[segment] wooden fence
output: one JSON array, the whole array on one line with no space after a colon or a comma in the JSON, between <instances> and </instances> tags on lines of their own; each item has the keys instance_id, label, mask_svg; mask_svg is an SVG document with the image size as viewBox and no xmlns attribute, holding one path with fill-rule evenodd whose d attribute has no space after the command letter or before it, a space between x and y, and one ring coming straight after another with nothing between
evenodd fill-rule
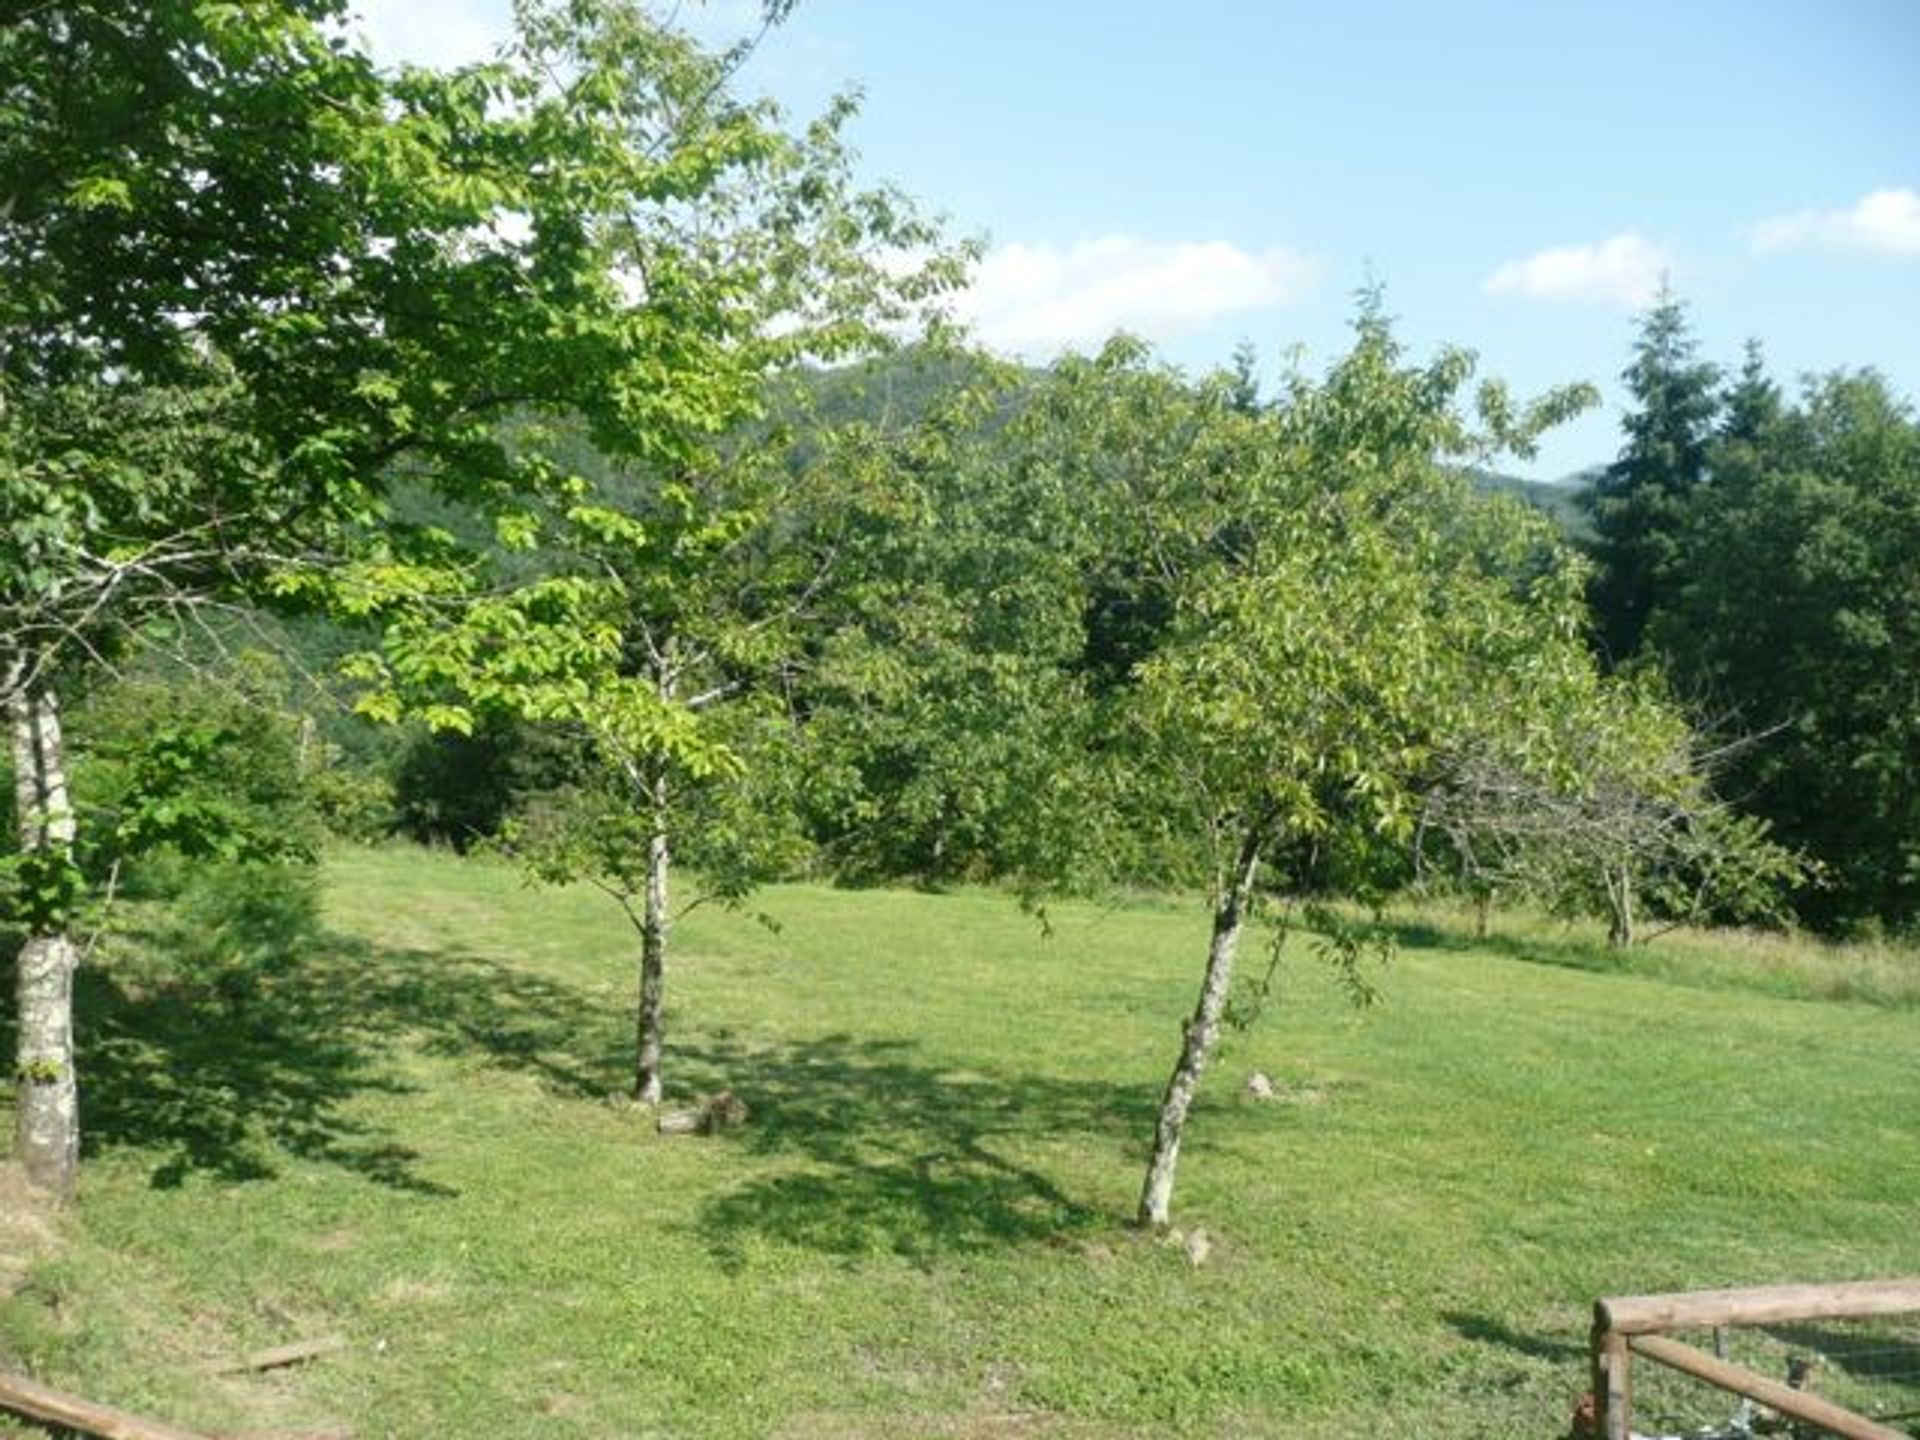
<instances>
[{"instance_id":1,"label":"wooden fence","mask_svg":"<svg viewBox=\"0 0 1920 1440\"><path fill-rule=\"evenodd\" d=\"M1672 1338L1664 1332L1705 1327L1761 1326L1786 1322L1867 1319L1920 1312L1920 1277L1848 1283L1694 1292L1603 1299L1596 1302L1592 1338L1593 1394L1599 1431L1604 1440L1630 1440L1633 1403L1633 1358L1638 1355L1766 1407L1784 1417L1846 1440L1912 1440L1911 1436L1804 1390L1771 1380L1751 1370Z\"/></svg>"}]
</instances>

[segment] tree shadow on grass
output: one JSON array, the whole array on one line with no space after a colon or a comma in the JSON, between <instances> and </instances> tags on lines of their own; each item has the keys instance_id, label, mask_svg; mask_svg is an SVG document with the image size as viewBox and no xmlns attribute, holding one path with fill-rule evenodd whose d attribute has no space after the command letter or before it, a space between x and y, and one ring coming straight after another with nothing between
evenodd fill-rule
<instances>
[{"instance_id":1,"label":"tree shadow on grass","mask_svg":"<svg viewBox=\"0 0 1920 1440\"><path fill-rule=\"evenodd\" d=\"M1462 1338L1474 1343L1497 1347L1529 1358L1558 1363L1586 1361L1589 1354L1587 1346L1566 1339L1519 1330L1494 1317L1466 1312L1448 1311L1441 1316Z\"/></svg>"},{"instance_id":2,"label":"tree shadow on grass","mask_svg":"<svg viewBox=\"0 0 1920 1440\"><path fill-rule=\"evenodd\" d=\"M90 1154L126 1147L159 1154L150 1181L159 1188L178 1186L195 1173L234 1182L270 1178L286 1157L337 1165L377 1184L430 1197L455 1193L421 1173L422 1156L360 1113L356 1101L416 1090L393 1063L398 1046L537 1072L563 1093L603 1093L616 1028L591 995L480 957L383 949L315 930L263 969L212 984L153 966L83 967L76 978L75 1003L85 1142Z\"/></svg>"},{"instance_id":3,"label":"tree shadow on grass","mask_svg":"<svg viewBox=\"0 0 1920 1440\"><path fill-rule=\"evenodd\" d=\"M1101 1136L1114 1150L1128 1149L1150 1131L1155 1105L1152 1089L1027 1076L1008 1077L926 1063L912 1042L833 1035L763 1051L714 1042L682 1054L687 1072L711 1085L725 1084L747 1101L753 1118L737 1142L755 1155L792 1161L793 1167L750 1181L706 1203L699 1226L722 1265L742 1270L755 1237L852 1260L892 1253L924 1268L942 1257L1065 1237L1114 1224L1118 1220L1077 1198L1035 1161L1034 1148L1059 1136Z\"/></svg>"},{"instance_id":4,"label":"tree shadow on grass","mask_svg":"<svg viewBox=\"0 0 1920 1440\"><path fill-rule=\"evenodd\" d=\"M1477 952L1528 963L1602 974L1629 973L1632 957L1597 941L1570 935L1560 938L1492 933L1482 939L1465 929L1455 930L1428 921L1390 918L1380 923L1380 929L1403 949L1455 953Z\"/></svg>"},{"instance_id":5,"label":"tree shadow on grass","mask_svg":"<svg viewBox=\"0 0 1920 1440\"><path fill-rule=\"evenodd\" d=\"M631 1069L631 1011L604 992L559 982L477 954L388 949L315 929L233 984L210 983L154 962L83 966L75 994L87 1150L154 1155L151 1184L172 1188L197 1175L235 1183L270 1178L287 1159L337 1166L381 1186L428 1197L454 1193L430 1176L430 1161L362 1103L415 1091L398 1057L404 1050L533 1075L558 1095L597 1103L624 1090ZM930 1061L913 1041L840 1035L748 1048L723 1031L702 1034L670 1017L670 1077L681 1092L734 1088L753 1110L750 1125L726 1142L761 1160L747 1181L707 1201L697 1224L721 1264L744 1268L755 1237L841 1257L893 1254L926 1266L939 1258L1115 1226L1122 1217L1097 1211L1048 1170L1047 1147L1063 1137L1094 1137L1122 1166L1134 1163L1153 1123L1157 1087L984 1072ZM164 955L157 935L129 954Z\"/></svg>"},{"instance_id":6,"label":"tree shadow on grass","mask_svg":"<svg viewBox=\"0 0 1920 1440\"><path fill-rule=\"evenodd\" d=\"M130 1146L160 1154L150 1182L157 1188L175 1188L196 1172L235 1182L271 1178L282 1155L337 1164L382 1185L429 1194L450 1193L415 1173L416 1152L390 1140L347 1111L348 1103L360 1095L405 1091L353 1033L323 1025L315 1010L275 995L240 1006L171 986L128 988L110 975L86 969L76 979L83 1132L89 1154Z\"/></svg>"}]
</instances>

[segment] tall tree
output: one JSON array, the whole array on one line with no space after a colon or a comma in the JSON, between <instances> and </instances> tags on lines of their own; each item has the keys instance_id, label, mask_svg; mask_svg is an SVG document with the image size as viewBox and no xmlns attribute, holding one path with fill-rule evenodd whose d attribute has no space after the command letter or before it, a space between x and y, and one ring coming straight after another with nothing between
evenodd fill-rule
<instances>
[{"instance_id":1,"label":"tall tree","mask_svg":"<svg viewBox=\"0 0 1920 1440\"><path fill-rule=\"evenodd\" d=\"M724 86L739 54L712 56L626 0L523 6L519 37L498 61L447 72L382 72L341 37L339 0L148 6L83 1L25 9L0 39L0 613L8 652L0 669L14 730L25 867L44 874L31 924L49 965L23 967L19 1139L37 1181L64 1192L76 1152L69 991L67 822L56 691L64 680L223 602L267 596L379 616L459 585L447 537L392 521L386 492L397 473L510 516L563 479L539 448L510 446L497 424L509 414L579 415L599 448L671 473L700 454L704 437L749 413L760 369L848 339L836 322L872 274L832 247L819 267L787 267L794 243L837 225L871 235L900 213L886 193L849 198L833 181L840 106L808 136L788 137L767 108L734 101ZM741 343L774 307L785 322ZM896 299L922 282L909 275L886 291Z\"/></svg>"},{"instance_id":2,"label":"tall tree","mask_svg":"<svg viewBox=\"0 0 1920 1440\"><path fill-rule=\"evenodd\" d=\"M1162 1099L1138 1211L1143 1225L1167 1224L1186 1120L1224 1022L1238 954L1256 911L1274 895L1360 887L1388 852L1407 853L1420 788L1441 742L1518 712L1498 699L1503 676L1554 666L1591 667L1579 636L1580 564L1510 512L1483 518L1451 458L1500 440L1518 443L1589 398L1571 390L1522 408L1495 385L1481 388L1475 422L1456 407L1471 361L1451 351L1429 366L1408 365L1376 305L1367 305L1352 350L1320 381L1297 375L1272 404L1262 404L1232 372L1193 384L1122 340L1094 360L1068 360L1023 396L1019 415L990 437L1007 479L1050 533L1040 572L1061 571L1034 615L1063 617L1068 639L1054 663L1020 672L1053 689L1056 722L1032 740L1050 778L1032 797L1048 814L1052 845L1010 857L1048 876L1106 868L1109 878L1165 844L1204 857L1213 926L1199 992ZM1011 587L996 581L970 595L974 606L999 602Z\"/></svg>"},{"instance_id":3,"label":"tall tree","mask_svg":"<svg viewBox=\"0 0 1920 1440\"><path fill-rule=\"evenodd\" d=\"M1716 477L1728 466L1728 446L1756 446L1763 443L1782 414L1783 404L1780 389L1768 373L1763 346L1757 339L1749 339L1744 346L1741 368L1725 392L1709 462L1710 471Z\"/></svg>"},{"instance_id":4,"label":"tall tree","mask_svg":"<svg viewBox=\"0 0 1920 1440\"><path fill-rule=\"evenodd\" d=\"M1683 303L1664 287L1654 306L1641 319L1632 362L1621 375L1634 406L1624 418L1625 442L1619 458L1600 475L1588 497L1596 536L1592 547L1597 566L1590 594L1602 656L1609 664L1620 665L1639 653L1651 614L1673 578L1689 501L1706 477L1709 450L1720 411L1718 366L1699 360Z\"/></svg>"},{"instance_id":5,"label":"tall tree","mask_svg":"<svg viewBox=\"0 0 1920 1440\"><path fill-rule=\"evenodd\" d=\"M1826 884L1807 888L1798 903L1808 919L1830 927L1872 920L1907 926L1920 917L1920 596L1913 559L1920 551L1920 421L1879 375L1862 371L1812 380L1797 403L1783 407L1750 384L1756 403L1734 407L1758 416L1714 447L1714 483L1691 522L1681 583L1655 621L1654 638L1686 682L1762 741L1741 751L1729 771L1730 790L1750 812L1770 820L1782 839L1822 862Z\"/></svg>"}]
</instances>

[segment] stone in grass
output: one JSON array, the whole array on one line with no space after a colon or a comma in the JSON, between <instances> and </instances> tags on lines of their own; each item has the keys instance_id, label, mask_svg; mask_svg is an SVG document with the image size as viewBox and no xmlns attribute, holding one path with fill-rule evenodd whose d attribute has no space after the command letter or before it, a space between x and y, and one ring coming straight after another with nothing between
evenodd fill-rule
<instances>
[{"instance_id":1,"label":"stone in grass","mask_svg":"<svg viewBox=\"0 0 1920 1440\"><path fill-rule=\"evenodd\" d=\"M1208 1233L1203 1229L1197 1227L1186 1236L1183 1248L1190 1265L1196 1269L1206 1264L1213 1251L1213 1245Z\"/></svg>"},{"instance_id":2,"label":"stone in grass","mask_svg":"<svg viewBox=\"0 0 1920 1440\"><path fill-rule=\"evenodd\" d=\"M1214 1245L1207 1231L1198 1227L1189 1232L1176 1227L1166 1231L1162 1238L1162 1243L1181 1250L1190 1265L1196 1269L1205 1265L1213 1253Z\"/></svg>"},{"instance_id":3,"label":"stone in grass","mask_svg":"<svg viewBox=\"0 0 1920 1440\"><path fill-rule=\"evenodd\" d=\"M666 1135L693 1134L711 1135L743 1125L749 1117L750 1111L744 1102L730 1090L723 1090L701 1098L691 1109L661 1112L657 1122L659 1132Z\"/></svg>"},{"instance_id":4,"label":"stone in grass","mask_svg":"<svg viewBox=\"0 0 1920 1440\"><path fill-rule=\"evenodd\" d=\"M1277 1091L1271 1078L1263 1072L1255 1071L1248 1078L1244 1086L1244 1093L1252 1099L1262 1101L1274 1099Z\"/></svg>"}]
</instances>

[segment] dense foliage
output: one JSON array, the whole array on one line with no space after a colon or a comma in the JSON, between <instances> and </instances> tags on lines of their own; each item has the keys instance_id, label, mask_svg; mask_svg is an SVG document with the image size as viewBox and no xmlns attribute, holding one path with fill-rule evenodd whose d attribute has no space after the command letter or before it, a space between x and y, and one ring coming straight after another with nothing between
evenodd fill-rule
<instances>
[{"instance_id":1,"label":"dense foliage","mask_svg":"<svg viewBox=\"0 0 1920 1440\"><path fill-rule=\"evenodd\" d=\"M1621 377L1635 406L1625 418L1626 442L1617 460L1600 473L1588 495L1598 565L1591 590L1597 635L1603 656L1612 664L1626 663L1640 647L1652 612L1682 569L1677 545L1681 519L1705 479L1718 404L1719 369L1698 359L1682 304L1665 292L1643 319L1632 362Z\"/></svg>"},{"instance_id":2,"label":"dense foliage","mask_svg":"<svg viewBox=\"0 0 1920 1440\"><path fill-rule=\"evenodd\" d=\"M18 966L21 1150L36 1181L67 1190L79 1148L71 1021L78 839L59 699L127 651L177 652L181 631L269 599L387 623L469 593L470 562L447 532L396 515L392 491L401 477L478 509L524 546L550 501L568 525L621 537L541 444L517 443L504 421L529 416L583 424L596 447L677 484L702 465L714 436L755 417L768 371L855 352L946 281L951 262L881 266L872 257L925 251L933 235L891 193L850 188L841 102L800 135L726 86L740 53L712 54L626 0L522 6L514 39L495 61L448 71L382 70L343 36L342 3L130 6L101 2L27 8L0 35L0 626L0 683L13 737L20 909L31 933ZM592 605L605 589L574 575L533 587L532 604ZM508 687L540 686L550 709L564 684L550 658ZM659 703L627 724L695 742ZM600 628L575 625L558 664L594 654ZM467 712L444 701L428 720L458 724Z\"/></svg>"},{"instance_id":3,"label":"dense foliage","mask_svg":"<svg viewBox=\"0 0 1920 1440\"><path fill-rule=\"evenodd\" d=\"M1701 701L1760 738L1731 759L1729 784L1744 806L1823 863L1826 882L1804 898L1808 918L1833 925L1875 920L1906 927L1920 917L1920 572L1920 421L1875 375L1836 374L1811 381L1798 402L1759 409L1749 420L1730 412L1711 481L1678 534L1683 560L1673 597L1655 613L1654 645Z\"/></svg>"},{"instance_id":4,"label":"dense foliage","mask_svg":"<svg viewBox=\"0 0 1920 1440\"><path fill-rule=\"evenodd\" d=\"M1800 915L1826 928L1878 923L1907 928L1920 916L1920 654L1913 556L1920 554L1920 418L1871 371L1809 378L1797 398L1781 394L1752 345L1732 382L1722 386L1717 368L1697 360L1682 306L1669 298L1647 316L1629 380L1638 407L1629 418L1627 447L1596 493L1598 619L1614 662L1663 667L1700 721L1731 740L1721 783L1740 810L1817 863L1820 882L1799 890Z\"/></svg>"}]
</instances>

